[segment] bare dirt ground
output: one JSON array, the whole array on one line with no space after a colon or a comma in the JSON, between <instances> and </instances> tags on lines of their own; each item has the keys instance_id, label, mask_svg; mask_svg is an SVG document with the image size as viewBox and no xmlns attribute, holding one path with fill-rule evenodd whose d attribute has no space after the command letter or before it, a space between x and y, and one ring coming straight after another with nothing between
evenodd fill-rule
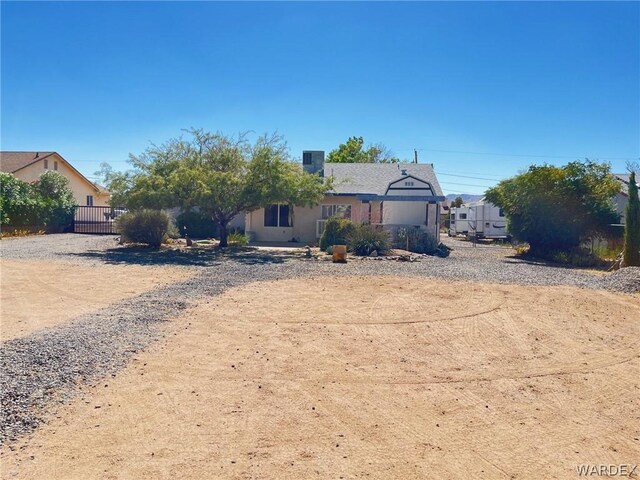
<instances>
[{"instance_id":1,"label":"bare dirt ground","mask_svg":"<svg viewBox=\"0 0 640 480\"><path fill-rule=\"evenodd\" d=\"M532 287L389 277L350 277L278 281L239 287L202 302L167 326L167 340L138 355L126 370L86 390L85 397L64 408L29 439L3 450L2 478L129 478L133 479L180 478L577 478L576 465L585 463L624 464L640 462L640 362L638 345L640 297L567 287Z\"/></svg>"},{"instance_id":2,"label":"bare dirt ground","mask_svg":"<svg viewBox=\"0 0 640 480\"><path fill-rule=\"evenodd\" d=\"M17 260L3 259L0 263L0 337L3 341L24 336L46 327L51 327L68 321L83 313L91 312L120 300L138 295L155 287L182 280L195 273L191 270L183 268L152 267L132 265L81 265L49 260Z\"/></svg>"}]
</instances>

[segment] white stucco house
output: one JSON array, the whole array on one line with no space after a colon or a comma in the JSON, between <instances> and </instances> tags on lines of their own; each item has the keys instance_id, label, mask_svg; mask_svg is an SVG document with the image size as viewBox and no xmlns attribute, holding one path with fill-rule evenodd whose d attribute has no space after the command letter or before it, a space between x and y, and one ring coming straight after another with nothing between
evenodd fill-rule
<instances>
[{"instance_id":1,"label":"white stucco house","mask_svg":"<svg viewBox=\"0 0 640 480\"><path fill-rule=\"evenodd\" d=\"M245 217L245 230L254 241L275 242L293 241L316 244L322 234L327 218L334 216L347 218L357 223L371 223L392 231L400 227L415 226L429 232L439 240L441 204L445 199L431 164L404 163L400 164L331 163L324 163L324 151L304 151L303 156L303 168L310 173L319 172L324 176L333 178L334 188L318 205L311 207L293 207L283 204L276 204L247 213Z\"/></svg>"}]
</instances>

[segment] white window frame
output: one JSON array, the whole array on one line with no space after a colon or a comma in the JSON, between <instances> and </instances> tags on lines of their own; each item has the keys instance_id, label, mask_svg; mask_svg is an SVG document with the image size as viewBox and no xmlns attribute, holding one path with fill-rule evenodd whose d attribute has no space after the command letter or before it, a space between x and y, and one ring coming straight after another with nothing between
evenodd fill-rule
<instances>
[{"instance_id":1,"label":"white window frame","mask_svg":"<svg viewBox=\"0 0 640 480\"><path fill-rule=\"evenodd\" d=\"M321 219L324 220L335 216L340 218L352 219L352 204L321 204ZM339 212L339 208L343 210L343 213Z\"/></svg>"}]
</instances>

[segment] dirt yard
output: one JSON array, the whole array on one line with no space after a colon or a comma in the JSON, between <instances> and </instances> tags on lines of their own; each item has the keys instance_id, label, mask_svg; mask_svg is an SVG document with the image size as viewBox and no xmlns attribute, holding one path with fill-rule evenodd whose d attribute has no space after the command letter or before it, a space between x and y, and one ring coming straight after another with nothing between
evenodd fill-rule
<instances>
[{"instance_id":1,"label":"dirt yard","mask_svg":"<svg viewBox=\"0 0 640 480\"><path fill-rule=\"evenodd\" d=\"M137 295L158 286L184 279L195 273L191 270L182 268L153 267L132 265L103 265L97 266L81 265L49 260L15 260L3 259L0 263L0 337L3 341L27 335L37 330L66 322L81 314L91 312L120 300Z\"/></svg>"},{"instance_id":2,"label":"dirt yard","mask_svg":"<svg viewBox=\"0 0 640 480\"><path fill-rule=\"evenodd\" d=\"M2 477L28 479L52 478L81 479L234 478L577 478L576 465L586 463L631 464L640 462L640 360L638 352L640 297L566 287L530 287L388 277L351 277L280 281L237 288L203 302L170 324L166 341L141 354L125 371L86 390L85 397L62 409L28 441L3 451Z\"/></svg>"}]
</instances>

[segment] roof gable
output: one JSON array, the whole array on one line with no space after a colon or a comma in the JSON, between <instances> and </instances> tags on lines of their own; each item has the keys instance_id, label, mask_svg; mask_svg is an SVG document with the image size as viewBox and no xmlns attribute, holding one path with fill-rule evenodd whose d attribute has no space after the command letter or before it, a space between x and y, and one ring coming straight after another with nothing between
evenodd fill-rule
<instances>
[{"instance_id":1,"label":"roof gable","mask_svg":"<svg viewBox=\"0 0 640 480\"><path fill-rule=\"evenodd\" d=\"M385 194L396 194L400 191L406 193L419 192L424 195L428 195L433 196L434 194L433 189L429 183L413 175L403 175L402 177L390 183L386 189ZM407 185L407 183L411 183L411 185Z\"/></svg>"},{"instance_id":2,"label":"roof gable","mask_svg":"<svg viewBox=\"0 0 640 480\"><path fill-rule=\"evenodd\" d=\"M8 173L13 173L32 164L51 156L56 152L24 152L4 151L0 153L0 171Z\"/></svg>"},{"instance_id":3,"label":"roof gable","mask_svg":"<svg viewBox=\"0 0 640 480\"><path fill-rule=\"evenodd\" d=\"M85 182L101 194L109 194L107 189L93 182L88 179L59 154L56 152L22 152L2 151L0 154L0 171L13 174L18 171L42 160L55 156L58 160L62 162Z\"/></svg>"}]
</instances>

